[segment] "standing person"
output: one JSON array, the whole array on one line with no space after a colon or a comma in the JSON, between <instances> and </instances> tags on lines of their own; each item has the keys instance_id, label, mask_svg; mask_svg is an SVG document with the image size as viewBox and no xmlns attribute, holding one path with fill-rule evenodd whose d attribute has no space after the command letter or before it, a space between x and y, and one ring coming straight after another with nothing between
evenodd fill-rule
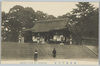
<instances>
[{"instance_id":1,"label":"standing person","mask_svg":"<svg viewBox=\"0 0 100 66\"><path fill-rule=\"evenodd\" d=\"M52 52L53 56L54 59L56 56L56 52L55 47Z\"/></svg>"},{"instance_id":2,"label":"standing person","mask_svg":"<svg viewBox=\"0 0 100 66\"><path fill-rule=\"evenodd\" d=\"M35 50L34 57L34 61L37 61L38 55L37 50Z\"/></svg>"}]
</instances>

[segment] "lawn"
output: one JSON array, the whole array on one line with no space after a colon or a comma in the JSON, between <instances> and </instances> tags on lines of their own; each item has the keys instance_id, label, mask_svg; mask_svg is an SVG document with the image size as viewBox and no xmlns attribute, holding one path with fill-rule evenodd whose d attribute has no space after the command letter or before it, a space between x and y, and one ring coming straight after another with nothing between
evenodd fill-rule
<instances>
[{"instance_id":1,"label":"lawn","mask_svg":"<svg viewBox=\"0 0 100 66\"><path fill-rule=\"evenodd\" d=\"M38 56L39 54L38 59L52 59L52 52L53 48L55 48L57 52L57 57L55 58L60 59L85 59L83 58L90 59L98 59L98 56L96 55L92 52L86 47L82 45L66 45L52 44L43 44L29 43L22 43L8 42L2 42L1 45L1 59L17 59L15 60L19 59L17 60L21 59L25 59L24 60L28 59L29 60L33 59L34 51L37 50L38 50Z\"/></svg>"}]
</instances>

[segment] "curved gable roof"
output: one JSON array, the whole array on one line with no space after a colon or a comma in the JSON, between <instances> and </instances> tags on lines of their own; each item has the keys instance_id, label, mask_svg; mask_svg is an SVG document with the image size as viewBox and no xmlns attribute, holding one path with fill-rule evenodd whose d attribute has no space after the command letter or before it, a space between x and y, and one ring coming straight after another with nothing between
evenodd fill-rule
<instances>
[{"instance_id":1,"label":"curved gable roof","mask_svg":"<svg viewBox=\"0 0 100 66\"><path fill-rule=\"evenodd\" d=\"M39 32L46 32L50 31L55 30L65 29L66 27L66 25L68 21L68 19L54 19L50 20L51 19L47 20L42 20L35 22L35 24L32 28L24 30L26 31Z\"/></svg>"}]
</instances>

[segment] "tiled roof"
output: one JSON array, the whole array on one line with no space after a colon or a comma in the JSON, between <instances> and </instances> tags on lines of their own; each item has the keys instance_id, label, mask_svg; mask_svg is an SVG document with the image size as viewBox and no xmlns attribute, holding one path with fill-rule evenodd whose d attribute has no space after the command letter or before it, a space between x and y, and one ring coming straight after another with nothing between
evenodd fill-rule
<instances>
[{"instance_id":1,"label":"tiled roof","mask_svg":"<svg viewBox=\"0 0 100 66\"><path fill-rule=\"evenodd\" d=\"M25 31L39 32L46 32L50 31L55 30L65 29L66 27L66 25L68 21L68 19L54 19L50 20L44 20L36 21L34 26L32 28L24 30Z\"/></svg>"}]
</instances>

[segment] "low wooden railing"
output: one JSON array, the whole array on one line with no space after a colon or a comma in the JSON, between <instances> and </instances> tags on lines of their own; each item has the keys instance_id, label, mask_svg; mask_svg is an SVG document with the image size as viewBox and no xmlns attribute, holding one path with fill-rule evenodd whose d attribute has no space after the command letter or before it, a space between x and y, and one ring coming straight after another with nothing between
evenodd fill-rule
<instances>
[{"instance_id":1,"label":"low wooden railing","mask_svg":"<svg viewBox=\"0 0 100 66\"><path fill-rule=\"evenodd\" d=\"M99 45L99 42L97 38L84 37L82 39L82 43L86 45L90 45L97 46Z\"/></svg>"}]
</instances>

